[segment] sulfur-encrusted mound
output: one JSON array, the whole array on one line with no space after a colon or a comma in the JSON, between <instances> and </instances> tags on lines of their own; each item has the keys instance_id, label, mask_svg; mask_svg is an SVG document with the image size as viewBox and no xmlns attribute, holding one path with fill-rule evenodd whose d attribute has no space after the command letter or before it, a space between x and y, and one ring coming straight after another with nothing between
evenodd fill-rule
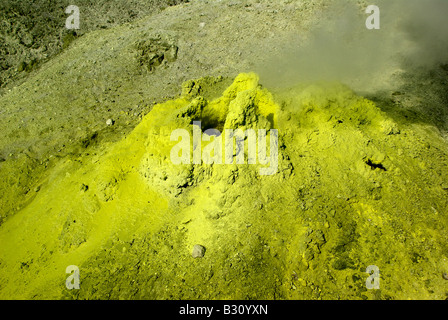
<instances>
[{"instance_id":1,"label":"sulfur-encrusted mound","mask_svg":"<svg viewBox=\"0 0 448 320\"><path fill-rule=\"evenodd\" d=\"M217 171L229 172L229 166L221 165L225 162L221 156L221 163L217 164L210 168L202 159L194 165L193 151L187 155L189 160L188 164L176 165L171 158L171 151L176 143L170 140L172 132L179 129L186 130L191 138L188 143L190 150L194 149L193 142L195 133L193 127L194 123L200 123L201 128L198 128L199 140L204 140L203 134L209 141L213 135L213 140L222 139L226 129L239 129L243 131L250 129L263 129L268 130L274 127L278 111L278 107L269 92L258 85L258 75L252 73L248 74L240 74L220 98L209 101L198 94L193 97L188 92L181 98L171 103L155 106L152 112L144 121L149 122L149 130L147 139L145 143L146 149L139 170L150 186L171 195L179 195L183 189L194 184ZM200 149L200 156L202 157L207 154L204 150L209 142L202 142ZM219 146L224 155L226 144L221 141ZM244 156L247 164L248 151L247 142L244 151ZM216 136L209 130L218 130L221 135ZM258 169L257 166L251 169Z\"/></svg>"}]
</instances>

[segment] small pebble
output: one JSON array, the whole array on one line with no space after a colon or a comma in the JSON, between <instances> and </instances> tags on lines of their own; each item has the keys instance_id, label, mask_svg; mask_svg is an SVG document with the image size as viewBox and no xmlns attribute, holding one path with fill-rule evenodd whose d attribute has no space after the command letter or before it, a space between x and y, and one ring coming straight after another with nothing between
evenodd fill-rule
<instances>
[{"instance_id":1,"label":"small pebble","mask_svg":"<svg viewBox=\"0 0 448 320\"><path fill-rule=\"evenodd\" d=\"M114 120L110 119L109 118L106 122L107 127L108 126L112 126L114 124Z\"/></svg>"},{"instance_id":2,"label":"small pebble","mask_svg":"<svg viewBox=\"0 0 448 320\"><path fill-rule=\"evenodd\" d=\"M206 248L202 246L197 244L195 246L194 244L192 255L193 258L202 258L204 256Z\"/></svg>"},{"instance_id":3,"label":"small pebble","mask_svg":"<svg viewBox=\"0 0 448 320\"><path fill-rule=\"evenodd\" d=\"M443 273L442 277L444 278L442 279L448 280L448 273L444 272L446 273Z\"/></svg>"}]
</instances>

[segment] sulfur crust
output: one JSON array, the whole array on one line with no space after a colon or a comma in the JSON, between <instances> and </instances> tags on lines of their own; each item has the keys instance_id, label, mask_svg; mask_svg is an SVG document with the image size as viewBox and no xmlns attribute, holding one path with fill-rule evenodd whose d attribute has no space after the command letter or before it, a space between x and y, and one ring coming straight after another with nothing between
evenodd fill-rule
<instances>
[{"instance_id":1,"label":"sulfur crust","mask_svg":"<svg viewBox=\"0 0 448 320\"><path fill-rule=\"evenodd\" d=\"M116 144L105 145L96 155L65 159L47 175L47 182L29 204L2 224L0 234L0 298L21 299L295 299L406 299L445 298L446 286L440 274L448 268L446 240L448 228L446 191L440 186L447 179L448 149L436 132L390 118L372 102L353 93L349 88L337 83L321 83L295 87L272 94L259 85L257 74L239 74L219 98L209 101L200 96L180 98L156 105L133 131ZM232 106L241 112L252 106L258 120L273 116L271 125L279 131L279 170L274 176L259 176L258 165L171 165L170 150L177 143L169 139L174 129L184 128L192 132L192 120L202 120L227 126ZM69 265L80 266L81 289L69 291L65 288L65 268ZM381 291L366 289L366 267L377 265L381 273ZM190 252L196 243L206 247L205 257L193 260Z\"/></svg>"}]
</instances>

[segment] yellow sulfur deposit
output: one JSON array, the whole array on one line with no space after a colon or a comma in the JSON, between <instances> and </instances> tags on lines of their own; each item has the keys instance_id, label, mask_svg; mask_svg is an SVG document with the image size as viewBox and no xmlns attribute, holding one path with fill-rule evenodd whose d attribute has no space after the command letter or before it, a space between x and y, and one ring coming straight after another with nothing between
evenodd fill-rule
<instances>
[{"instance_id":1,"label":"yellow sulfur deposit","mask_svg":"<svg viewBox=\"0 0 448 320\"><path fill-rule=\"evenodd\" d=\"M368 299L446 298L446 284L440 274L447 269L448 197L442 183L448 179L448 145L433 130L390 118L372 102L355 94L339 83L321 83L298 86L272 94L260 85L257 74L239 74L218 99L208 100L193 89L194 82L185 83L180 98L155 106L134 130L117 143L101 145L90 155L64 159L46 176L36 197L21 210L8 218L0 227L0 298L71 299ZM173 130L184 129L193 137L194 121L201 121L202 129L278 129L278 169L274 175L259 175L260 164L204 164L173 164L170 155L177 142L170 139ZM380 291L366 289L366 267L376 265L381 273ZM80 271L80 290L68 290L65 285L66 267L77 265ZM202 141L200 152L207 148L208 142ZM193 140L189 157L193 161Z\"/></svg>"}]
</instances>

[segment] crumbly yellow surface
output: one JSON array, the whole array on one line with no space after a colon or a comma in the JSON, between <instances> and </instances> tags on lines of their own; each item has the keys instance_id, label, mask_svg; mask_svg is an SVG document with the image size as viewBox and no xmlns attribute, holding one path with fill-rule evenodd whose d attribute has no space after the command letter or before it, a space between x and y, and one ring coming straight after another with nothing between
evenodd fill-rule
<instances>
[{"instance_id":1,"label":"crumbly yellow surface","mask_svg":"<svg viewBox=\"0 0 448 320\"><path fill-rule=\"evenodd\" d=\"M357 95L339 83L304 84L272 94L260 85L256 73L239 74L218 99L208 100L192 90L194 82L186 83L180 98L156 105L133 130L120 141L98 146L95 153L65 158L45 174L37 194L20 210L6 219L0 227L0 299L317 299L445 299L447 290L442 274L448 270L448 222L447 211L448 145L432 127L390 118L371 101ZM171 164L170 151L177 142L170 140L171 131L182 128L192 133L192 122L200 120L204 126L228 128L238 120L253 128L271 127L278 130L278 173L263 177L259 173L260 164ZM80 290L68 290L65 286L66 268L75 264L80 270ZM380 290L366 289L366 267L376 265L380 271ZM203 258L192 258L192 249L196 243L206 248ZM202 150L211 142L202 141Z\"/></svg>"}]
</instances>

